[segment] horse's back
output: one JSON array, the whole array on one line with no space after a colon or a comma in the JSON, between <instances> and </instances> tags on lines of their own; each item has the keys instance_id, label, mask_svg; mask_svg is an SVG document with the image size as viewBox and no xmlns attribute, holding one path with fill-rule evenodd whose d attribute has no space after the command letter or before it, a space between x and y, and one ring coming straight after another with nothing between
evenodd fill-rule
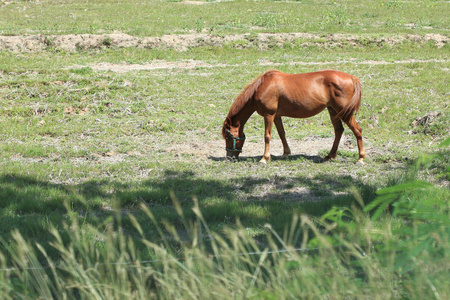
<instances>
[{"instance_id":1,"label":"horse's back","mask_svg":"<svg viewBox=\"0 0 450 300\"><path fill-rule=\"evenodd\" d=\"M353 86L353 80L359 81L356 77L347 73L340 71L329 69L306 73L290 74L275 70L268 71L263 75L264 79L276 84L293 89L301 90L305 92L304 90L314 87L324 86L325 87L332 85L342 89L346 86Z\"/></svg>"}]
</instances>

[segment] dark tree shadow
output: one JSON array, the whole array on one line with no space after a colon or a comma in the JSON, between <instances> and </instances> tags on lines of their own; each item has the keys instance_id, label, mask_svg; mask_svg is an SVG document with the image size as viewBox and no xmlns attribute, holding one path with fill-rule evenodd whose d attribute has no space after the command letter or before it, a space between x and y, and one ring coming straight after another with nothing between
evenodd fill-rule
<instances>
[{"instance_id":1,"label":"dark tree shadow","mask_svg":"<svg viewBox=\"0 0 450 300\"><path fill-rule=\"evenodd\" d=\"M128 215L131 214L139 221L147 237L158 236L155 227L148 217L139 207L143 204L151 210L158 223L169 223L182 230L184 223L173 206L174 197L183 210L183 218L189 222L197 219L192 210L194 197L197 199L203 216L210 228L220 230L225 226L234 226L238 220L247 228L261 228L267 223L271 224L276 231L282 232L295 215L305 214L319 217L334 206L349 206L356 201L348 189L355 187L367 203L375 197L375 187L350 176L331 176L326 174L318 175L312 178L283 176L275 175L270 178L245 177L227 181L222 178L201 178L192 171L180 171L168 169L164 175L137 182L130 182L106 179L89 181L73 185L59 184L24 176L4 175L0 177L0 234L7 245L11 239L11 232L17 228L26 240L39 242L51 254L54 249L47 243L53 240L48 230L51 225L58 229L60 234L67 239L66 224L75 218L79 224L96 228L105 228L107 221L123 227L126 234L137 241L140 237ZM320 162L321 158L317 156L295 155L287 159ZM243 157L244 161L256 159L253 157ZM5 250L4 245L0 245L0 251ZM275 156L274 160L281 159Z\"/></svg>"},{"instance_id":2,"label":"dark tree shadow","mask_svg":"<svg viewBox=\"0 0 450 300\"><path fill-rule=\"evenodd\" d=\"M108 180L94 180L75 185L66 185L37 180L33 178L10 175L0 176L0 207L2 214L0 221L0 234L7 234L16 227L24 234L30 236L40 236L51 221L58 228L67 220L67 209L73 210L85 222L90 222L94 225L101 224L108 215L115 215L114 207L120 207L124 216L128 213L139 215L140 204L144 204L152 210L157 220L165 220L175 223L179 222L179 217L173 208L171 192L180 204L187 218L194 218L192 211L193 197L197 198L205 219L215 224L233 223L236 218L248 226L258 226L268 223L280 224L279 220L289 221L294 213L320 216L334 205L351 205L354 201L353 196L348 193L349 187L356 187L366 201L372 201L376 188L350 176L339 177L319 175L313 178L274 176L269 182L267 178L241 178L231 181L220 179L206 179L197 177L193 171L180 172L175 170L167 170L162 178L150 179L139 182L124 182ZM288 159L305 159L319 162L319 157L298 155Z\"/></svg>"}]
</instances>

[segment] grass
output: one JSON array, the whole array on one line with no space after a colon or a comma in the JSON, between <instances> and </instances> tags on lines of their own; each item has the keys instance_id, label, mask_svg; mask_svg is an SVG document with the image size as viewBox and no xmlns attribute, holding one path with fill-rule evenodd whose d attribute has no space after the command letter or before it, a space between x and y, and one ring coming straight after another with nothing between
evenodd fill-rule
<instances>
[{"instance_id":1,"label":"grass","mask_svg":"<svg viewBox=\"0 0 450 300\"><path fill-rule=\"evenodd\" d=\"M52 2L46 3L34 1L12 1L0 10L0 34L7 35L42 34L76 34L85 33L98 34L118 31L137 36L159 36L164 34L183 33L203 31L216 34L244 33L249 31L306 32L322 33L327 32L363 33L368 32L380 34L389 33L447 33L448 24L442 12L448 10L448 3L441 1L379 1L371 2L356 0L341 3L326 1L260 1L256 2L238 1L205 1L203 5L193 5L164 0L154 1L118 3L114 1L106 0L84 3L72 0L59 5ZM120 16L116 16L117 10L121 12Z\"/></svg>"},{"instance_id":2,"label":"grass","mask_svg":"<svg viewBox=\"0 0 450 300\"><path fill-rule=\"evenodd\" d=\"M90 210L105 215L111 214L106 208L118 205L131 212L142 201L162 210L161 216L175 222L176 216L169 217L171 204L169 193L172 189L188 211L193 196L197 196L209 213L205 215L211 227L219 228L239 217L244 225L257 231L267 221L280 230L294 212L318 215L337 203L350 203L354 200L346 191L352 186L358 186L370 198L376 188L385 185L388 178L417 158L420 153L434 151L428 146L443 139L448 131L445 72L445 63L439 62L445 57L446 47L439 49L431 45L420 47L401 45L396 47L330 49L320 51L314 46L301 51L279 48L264 52L254 49L238 50L231 48L201 48L183 52L168 51L159 58L167 61L200 60L211 65L226 64L220 67L185 69L166 69L120 73L97 71L90 67L98 61L117 63L132 55L135 63L142 64L150 62L156 50L123 49L67 54L50 52L23 54L4 53L0 62L2 78L0 121L10 126L1 126L1 154L4 191L4 214L34 218L36 214L46 216L49 210L65 211L62 202L68 202L84 216ZM233 165L223 160L220 126L231 102L247 83L268 68L257 63L266 57L277 63L277 69L292 73L318 70L317 64L296 65L291 62L320 63L319 68L335 68L357 75L363 82L363 106L357 118L363 128L368 155L365 168L354 168L355 149L341 149L337 160L330 164L318 164L314 153L296 154L290 161L274 160L267 168L256 164L259 153ZM285 119L285 125L290 142L310 137L325 138L334 136L329 116L324 113L307 120ZM415 118L436 109L444 113L434 124L440 124L432 134L422 132L412 135L408 133ZM249 142L244 151L262 150L261 138L263 123L260 117L254 115L245 128ZM3 227L5 235L18 224L8 220ZM332 144L324 142L316 153L323 156ZM369 64L364 57L386 62L386 64ZM60 223L61 217L52 213L50 223ZM413 58L424 62L395 63ZM332 179L325 174L336 174ZM354 140L347 130L348 139Z\"/></svg>"},{"instance_id":3,"label":"grass","mask_svg":"<svg viewBox=\"0 0 450 300\"><path fill-rule=\"evenodd\" d=\"M136 295L167 298L211 298L219 295L237 298L312 297L345 297L377 295L381 298L445 298L445 288L448 253L447 224L440 219L419 221L405 211L410 198L415 205L422 203L440 217L448 216L448 150L436 147L449 136L448 43L439 49L434 43L417 43L410 39L398 44L364 42L364 37L436 33L447 34L446 2L346 1L345 5L322 1L207 2L199 7L171 1L120 4L103 1L88 3L66 0L63 6L53 2L15 1L0 3L1 35L107 33L119 31L138 36L158 36L171 33L205 32L220 35L251 32L247 39L218 46L207 46L178 51L171 49L113 48L105 38L105 48L67 52L51 48L40 52L0 53L0 235L3 241L0 247L0 293L7 298L65 295L70 298L110 298ZM272 143L273 161L266 166L257 163L263 151L263 119L255 114L245 126L247 140L241 161L227 162L220 128L233 99L257 76L272 67L292 74L331 68L357 75L363 83L362 105L357 117L363 131L368 157L364 166L357 167L355 139L346 127L336 160L324 164L320 160L331 148L333 128L326 112L306 120L284 119L293 156L283 161L277 133ZM258 32L345 33L362 36L358 45L347 43L330 46L323 41L274 42L262 51L252 40ZM172 67L115 72L98 69L101 63L116 66L168 64ZM394 243L377 247L374 256L364 257L353 245L366 246L368 241ZM268 250L282 250L286 247L321 248L317 253L268 254ZM434 110L442 113L430 124L413 127L414 119ZM395 265L410 246L418 251L403 257L414 268L405 273ZM430 231L431 242L421 234L410 239L412 230L429 224L439 224ZM109 263L152 260L160 263L132 266ZM430 198L406 184L412 180L422 180L418 187L430 193ZM432 157L423 168L414 167L424 153ZM398 184L409 193L402 197L395 188L382 189ZM424 239L437 247L417 249ZM201 257L197 260L177 261L182 258ZM240 254L260 251L257 256Z\"/></svg>"},{"instance_id":4,"label":"grass","mask_svg":"<svg viewBox=\"0 0 450 300\"><path fill-rule=\"evenodd\" d=\"M40 243L35 247L17 231L12 232L12 241L7 247L11 262L0 257L0 266L11 265L15 267L1 270L0 277L5 284L1 295L7 299L15 297L121 298L125 295L137 298L261 298L265 299L311 297L403 298L413 299L434 298L441 299L448 295L448 219L448 189L434 187L426 182L413 180L422 165L418 162L399 183L378 191L378 197L366 206L362 197L353 189L356 202L352 207L335 207L324 214L321 219L294 215L281 236L268 223L261 229L265 239L252 237L253 231L238 224L219 233L211 230L204 216L205 212L194 197L193 218L184 214L181 204L172 193L173 205L182 224L177 227L166 221L162 228L154 216L155 210L143 205L141 210L146 217L140 220L132 215L129 226L122 222L121 211L117 211L116 221L106 220L103 231L86 223L79 223L77 215L68 207L68 220L63 225L63 233L51 225L47 228L55 254L50 254ZM152 222L154 231L150 232L141 226L147 222ZM139 239L129 239L131 227L138 233ZM384 213L390 205L392 217ZM430 164L431 156L421 161ZM158 234L162 241L154 242Z\"/></svg>"}]
</instances>

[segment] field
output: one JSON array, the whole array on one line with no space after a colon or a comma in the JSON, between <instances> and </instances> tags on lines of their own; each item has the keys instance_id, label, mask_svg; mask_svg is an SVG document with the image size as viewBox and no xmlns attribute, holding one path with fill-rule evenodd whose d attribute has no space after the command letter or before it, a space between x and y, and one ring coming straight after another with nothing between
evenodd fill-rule
<instances>
[{"instance_id":1,"label":"field","mask_svg":"<svg viewBox=\"0 0 450 300\"><path fill-rule=\"evenodd\" d=\"M450 131L448 1L184 1L8 1L0 0L0 295L4 298L125 298L289 298L447 298L450 291L444 284L449 278L449 231L448 214L449 162L448 139ZM330 151L335 133L326 111L310 119L283 119L292 156L282 160L282 146L276 132L271 143L272 161L266 165L257 163L264 152L263 119L255 114L244 127L247 138L240 161L225 160L225 143L221 135L223 121L233 100L254 78L272 68L295 74L331 68L358 76L362 83L362 106L357 115L367 153L365 165L357 165L356 139L346 126L336 159L325 163L322 158ZM414 206L434 213L413 215ZM305 255L293 249L316 249ZM373 251L373 255L363 260L361 254ZM378 252L367 245L381 245Z\"/></svg>"}]
</instances>

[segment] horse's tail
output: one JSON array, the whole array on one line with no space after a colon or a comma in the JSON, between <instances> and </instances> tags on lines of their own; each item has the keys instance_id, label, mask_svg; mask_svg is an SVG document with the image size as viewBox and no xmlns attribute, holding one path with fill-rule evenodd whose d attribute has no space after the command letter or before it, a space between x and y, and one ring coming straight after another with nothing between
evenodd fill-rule
<instances>
[{"instance_id":1,"label":"horse's tail","mask_svg":"<svg viewBox=\"0 0 450 300\"><path fill-rule=\"evenodd\" d=\"M351 77L351 78L353 82L354 90L353 95L346 107L345 107L336 115L336 119L341 119L345 122L349 121L350 117L359 110L360 105L361 101L361 84L358 78L354 76Z\"/></svg>"},{"instance_id":2,"label":"horse's tail","mask_svg":"<svg viewBox=\"0 0 450 300\"><path fill-rule=\"evenodd\" d=\"M264 77L268 72L260 76L247 86L244 90L236 99L233 103L224 122L222 130L222 136L226 139L226 130L230 128L231 122L231 118L236 115L240 111L241 111L246 104L252 99L255 94L257 90L263 83Z\"/></svg>"}]
</instances>

